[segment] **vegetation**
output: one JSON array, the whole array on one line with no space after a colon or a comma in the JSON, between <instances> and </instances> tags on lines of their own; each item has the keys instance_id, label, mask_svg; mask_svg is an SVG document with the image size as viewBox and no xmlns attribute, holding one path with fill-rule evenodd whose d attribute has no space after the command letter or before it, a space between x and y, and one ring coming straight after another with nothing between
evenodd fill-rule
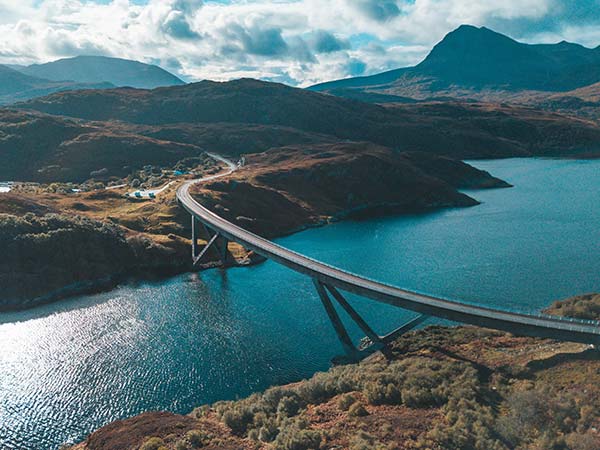
<instances>
[{"instance_id":1,"label":"vegetation","mask_svg":"<svg viewBox=\"0 0 600 450\"><path fill-rule=\"evenodd\" d=\"M562 301L554 302L552 306L545 311L546 313L581 319L596 320L600 320L600 294L586 294L584 295L578 296Z\"/></svg>"},{"instance_id":2,"label":"vegetation","mask_svg":"<svg viewBox=\"0 0 600 450\"><path fill-rule=\"evenodd\" d=\"M51 293L55 295L68 294L67 286L75 291L96 288L99 281L110 283L115 276L154 266L171 256L169 249L139 233L127 234L125 229L108 221L100 221L78 215L62 215L53 213L37 216L31 212L19 217L7 214L0 214L0 246L3 250L3 257L0 263L0 283L3 287L0 297L0 309L20 307L32 299L43 298Z\"/></svg>"}]
</instances>

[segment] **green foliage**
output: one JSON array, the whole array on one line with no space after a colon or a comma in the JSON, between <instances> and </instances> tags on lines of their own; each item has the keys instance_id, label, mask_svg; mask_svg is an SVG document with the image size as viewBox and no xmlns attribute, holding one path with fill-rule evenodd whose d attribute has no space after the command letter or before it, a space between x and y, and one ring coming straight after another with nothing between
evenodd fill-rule
<instances>
[{"instance_id":1,"label":"green foliage","mask_svg":"<svg viewBox=\"0 0 600 450\"><path fill-rule=\"evenodd\" d=\"M444 409L446 422L437 425L428 433L420 438L418 443L420 448L426 449L436 447L451 450L507 450L505 445L495 436L493 429L494 417L489 407L483 406L473 399L457 397L452 397Z\"/></svg>"},{"instance_id":2,"label":"green foliage","mask_svg":"<svg viewBox=\"0 0 600 450\"><path fill-rule=\"evenodd\" d=\"M187 435L185 437L189 443L191 447L195 449L200 448L210 442L210 436L204 432L200 430L192 430L185 434Z\"/></svg>"},{"instance_id":3,"label":"green foliage","mask_svg":"<svg viewBox=\"0 0 600 450\"><path fill-rule=\"evenodd\" d=\"M295 416L298 412L301 406L300 402L297 395L290 395L282 398L279 402L277 409L277 413L278 417L291 417Z\"/></svg>"},{"instance_id":4,"label":"green foliage","mask_svg":"<svg viewBox=\"0 0 600 450\"><path fill-rule=\"evenodd\" d=\"M243 435L247 432L248 428L254 421L254 413L252 409L244 405L238 405L228 410L223 414L222 418L225 424L236 434Z\"/></svg>"},{"instance_id":5,"label":"green foliage","mask_svg":"<svg viewBox=\"0 0 600 450\"><path fill-rule=\"evenodd\" d=\"M242 423L236 431L258 442L271 443L275 449L295 449L318 448L321 435L306 424L306 407L330 401L335 397L340 410L348 411L348 417L359 417L371 414L377 419L378 405L398 405L403 403L409 408L441 408L442 420L436 420L434 426L410 443L416 448L454 450L505 450L513 448L539 450L555 449L566 450L589 450L597 448L597 436L591 430L600 414L595 398L587 399L579 394L568 394L537 388L533 380L527 384L519 383L520 388L529 387L515 392L511 382L514 377L504 369L489 378L482 377L473 364L464 361L423 356L410 356L401 360L337 366L308 380L290 387L273 388L240 401L219 403L213 407L226 423ZM360 432L347 443L351 450L384 449L386 445L370 435ZM448 332L440 329L427 338L437 340L452 339ZM461 339L470 339L468 329L460 329ZM369 405L374 405L368 411L360 399L364 396ZM382 433L388 441L395 433L387 431ZM531 372L521 372L521 379ZM413 345L423 344L416 339ZM372 421L359 421L364 425Z\"/></svg>"},{"instance_id":6,"label":"green foliage","mask_svg":"<svg viewBox=\"0 0 600 450\"><path fill-rule=\"evenodd\" d=\"M0 283L3 287L0 297L0 302L31 298L74 283L100 279L114 274L124 272L135 263L134 254L120 228L112 224L96 221L82 217L51 214L39 217L30 213L20 217L9 215L0 215L0 246L3 256L0 266Z\"/></svg>"},{"instance_id":7,"label":"green foliage","mask_svg":"<svg viewBox=\"0 0 600 450\"><path fill-rule=\"evenodd\" d=\"M350 407L350 406L356 402L356 398L354 395L350 394L343 394L338 400L338 407L343 411L347 411Z\"/></svg>"},{"instance_id":8,"label":"green foliage","mask_svg":"<svg viewBox=\"0 0 600 450\"><path fill-rule=\"evenodd\" d=\"M558 394L547 389L533 389L515 392L506 399L505 405L509 413L499 418L497 428L499 433L509 444L514 445L525 443L536 445L541 440L554 444L565 435L572 434L572 440L577 441L575 433L584 434L590 427L594 418L598 417L598 405L582 404L582 399L577 400L572 394Z\"/></svg>"},{"instance_id":9,"label":"green foliage","mask_svg":"<svg viewBox=\"0 0 600 450\"><path fill-rule=\"evenodd\" d=\"M384 385L378 382L368 382L363 391L369 404L374 405L381 405L385 404L396 405L402 403L401 393L395 384L391 383Z\"/></svg>"},{"instance_id":10,"label":"green foliage","mask_svg":"<svg viewBox=\"0 0 600 450\"><path fill-rule=\"evenodd\" d=\"M291 425L283 427L274 443L274 448L277 450L317 450L320 448L322 439L321 433L315 430L304 429L301 424L295 423Z\"/></svg>"},{"instance_id":11,"label":"green foliage","mask_svg":"<svg viewBox=\"0 0 600 450\"><path fill-rule=\"evenodd\" d=\"M375 437L367 433L361 431L355 436L350 440L349 450L387 450L387 447L379 442Z\"/></svg>"},{"instance_id":12,"label":"green foliage","mask_svg":"<svg viewBox=\"0 0 600 450\"><path fill-rule=\"evenodd\" d=\"M168 450L163 440L157 437L152 437L145 441L142 445L139 450Z\"/></svg>"},{"instance_id":13,"label":"green foliage","mask_svg":"<svg viewBox=\"0 0 600 450\"><path fill-rule=\"evenodd\" d=\"M552 314L580 319L595 320L600 320L600 294L587 294L568 299L563 301L556 301L546 312Z\"/></svg>"},{"instance_id":14,"label":"green foliage","mask_svg":"<svg viewBox=\"0 0 600 450\"><path fill-rule=\"evenodd\" d=\"M351 417L363 417L369 415L369 413L366 409L362 403L357 401L349 407L348 414Z\"/></svg>"}]
</instances>

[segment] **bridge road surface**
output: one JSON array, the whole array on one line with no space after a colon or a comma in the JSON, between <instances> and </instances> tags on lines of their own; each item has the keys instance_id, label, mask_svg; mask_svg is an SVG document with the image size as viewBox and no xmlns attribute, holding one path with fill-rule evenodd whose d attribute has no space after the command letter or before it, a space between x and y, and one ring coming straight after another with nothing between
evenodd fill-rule
<instances>
[{"instance_id":1,"label":"bridge road surface","mask_svg":"<svg viewBox=\"0 0 600 450\"><path fill-rule=\"evenodd\" d=\"M238 243L262 256L326 284L357 295L429 316L433 316L458 322L509 332L517 335L538 337L596 345L600 345L600 322L570 319L544 315L533 315L507 311L464 303L417 293L373 280L332 266L283 247L248 231L228 221L209 210L196 201L189 192L192 185L229 175L237 169L237 165L219 155L209 154L210 156L227 165L228 171L196 180L185 181L177 190L177 199L185 209L208 227L230 240Z\"/></svg>"}]
</instances>

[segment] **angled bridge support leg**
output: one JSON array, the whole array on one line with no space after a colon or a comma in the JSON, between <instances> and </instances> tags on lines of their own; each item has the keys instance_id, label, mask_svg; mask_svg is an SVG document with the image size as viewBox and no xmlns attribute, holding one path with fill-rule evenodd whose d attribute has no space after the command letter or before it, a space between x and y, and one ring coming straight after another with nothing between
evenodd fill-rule
<instances>
[{"instance_id":1,"label":"angled bridge support leg","mask_svg":"<svg viewBox=\"0 0 600 450\"><path fill-rule=\"evenodd\" d=\"M315 279L313 280L318 294L332 323L338 337L341 342L345 352L348 356L353 357L357 356L358 351L353 344L351 339L346 330L332 302L327 293L323 284Z\"/></svg>"},{"instance_id":2,"label":"angled bridge support leg","mask_svg":"<svg viewBox=\"0 0 600 450\"><path fill-rule=\"evenodd\" d=\"M229 240L223 236L218 232L211 233L211 231L201 222L194 216L192 214L192 252L193 266L196 267L200 262L210 248L216 248L219 257L223 265L225 266L234 259L228 249ZM204 232L207 237L207 243L201 250L198 242L200 226L204 231Z\"/></svg>"},{"instance_id":3,"label":"angled bridge support leg","mask_svg":"<svg viewBox=\"0 0 600 450\"><path fill-rule=\"evenodd\" d=\"M358 313L335 287L323 283L317 279L313 279L314 284L327 313L332 323L338 337L348 357L355 360L381 349L401 335L411 330L426 320L429 316L423 315L419 316L409 321L390 333L384 336L378 335ZM341 319L334 306L329 294L335 299L351 318L366 335L366 337L357 349L353 343Z\"/></svg>"}]
</instances>

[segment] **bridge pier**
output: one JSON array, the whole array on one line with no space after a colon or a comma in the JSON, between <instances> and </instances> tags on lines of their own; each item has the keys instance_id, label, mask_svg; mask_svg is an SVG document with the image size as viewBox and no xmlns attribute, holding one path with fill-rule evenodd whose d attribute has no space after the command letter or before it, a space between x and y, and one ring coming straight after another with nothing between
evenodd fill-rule
<instances>
[{"instance_id":1,"label":"bridge pier","mask_svg":"<svg viewBox=\"0 0 600 450\"><path fill-rule=\"evenodd\" d=\"M429 317L425 315L421 315L407 322L393 331L384 336L377 334L371 327L349 303L339 291L334 287L321 282L317 279L312 279L322 303L348 358L352 361L357 361L370 354L383 348L401 335L413 329L425 321ZM348 315L365 334L366 336L361 342L358 347L354 345L339 315L336 310L331 297L345 310Z\"/></svg>"},{"instance_id":2,"label":"bridge pier","mask_svg":"<svg viewBox=\"0 0 600 450\"><path fill-rule=\"evenodd\" d=\"M192 214L192 252L193 266L196 267L201 261L208 251L212 248L216 250L223 266L227 266L234 259L228 249L229 240L223 236L218 232L214 231L211 236L211 230L201 222ZM203 230L207 238L207 243L201 250L198 242L199 236L199 230L200 226Z\"/></svg>"}]
</instances>

